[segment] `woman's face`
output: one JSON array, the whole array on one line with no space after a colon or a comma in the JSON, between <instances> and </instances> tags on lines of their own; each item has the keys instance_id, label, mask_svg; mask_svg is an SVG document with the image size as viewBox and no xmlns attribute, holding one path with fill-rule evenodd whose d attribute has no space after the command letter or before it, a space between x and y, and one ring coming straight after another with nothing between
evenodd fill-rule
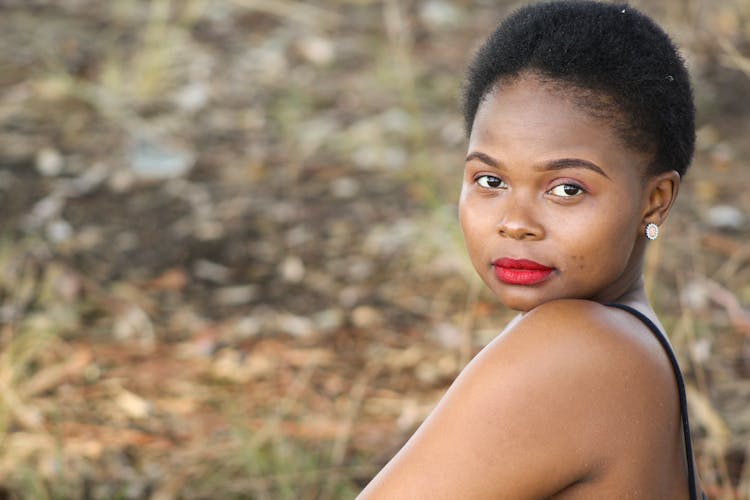
<instances>
[{"instance_id":1,"label":"woman's face","mask_svg":"<svg viewBox=\"0 0 750 500\"><path fill-rule=\"evenodd\" d=\"M500 300L510 308L525 311L550 300L562 298L582 298L605 302L614 301L640 284L644 224L643 215L645 191L642 175L645 157L625 147L607 124L565 98L563 94L527 75L488 95L478 109L470 138L459 208L461 224L472 263L483 280Z\"/></svg>"}]
</instances>

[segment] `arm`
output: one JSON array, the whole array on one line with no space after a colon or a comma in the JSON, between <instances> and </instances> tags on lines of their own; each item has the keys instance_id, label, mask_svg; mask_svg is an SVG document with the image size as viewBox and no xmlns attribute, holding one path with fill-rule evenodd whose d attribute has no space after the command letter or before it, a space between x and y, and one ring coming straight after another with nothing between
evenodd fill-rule
<instances>
[{"instance_id":1,"label":"arm","mask_svg":"<svg viewBox=\"0 0 750 500\"><path fill-rule=\"evenodd\" d=\"M611 389L618 376L618 360L613 361L607 331L610 326L596 303L565 301L535 309L488 345L463 371L432 413L407 443L360 495L361 499L537 498L550 496L577 482L586 480L606 464L606 440L618 415L625 415L629 400Z\"/></svg>"}]
</instances>

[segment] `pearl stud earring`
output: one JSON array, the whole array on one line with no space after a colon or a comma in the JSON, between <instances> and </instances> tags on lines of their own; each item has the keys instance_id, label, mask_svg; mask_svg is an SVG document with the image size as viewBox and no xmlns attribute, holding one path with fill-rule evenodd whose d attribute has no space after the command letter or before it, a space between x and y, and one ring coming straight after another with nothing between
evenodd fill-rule
<instances>
[{"instance_id":1,"label":"pearl stud earring","mask_svg":"<svg viewBox=\"0 0 750 500\"><path fill-rule=\"evenodd\" d=\"M659 234L659 228L654 222L647 224L645 228L645 233L646 237L650 240L656 240Z\"/></svg>"}]
</instances>

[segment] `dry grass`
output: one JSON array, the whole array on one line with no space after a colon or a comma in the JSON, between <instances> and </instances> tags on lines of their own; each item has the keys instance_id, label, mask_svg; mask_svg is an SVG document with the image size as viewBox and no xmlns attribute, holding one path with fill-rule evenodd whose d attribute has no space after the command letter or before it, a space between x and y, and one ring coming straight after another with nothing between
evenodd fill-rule
<instances>
[{"instance_id":1,"label":"dry grass","mask_svg":"<svg viewBox=\"0 0 750 500\"><path fill-rule=\"evenodd\" d=\"M351 498L421 420L463 365L508 319L468 269L455 219L456 167L463 142L456 101L465 56L501 14L476 2L402 1L122 0L115 2L37 2L38 7L10 2L0 7L6 41L0 49L0 80L9 87L0 97L0 198L9 203L0 220L0 493L21 498ZM673 221L646 260L646 285L686 369L700 474L712 499L750 498L748 314L743 305L750 301L747 225L733 232L710 227L704 214L718 203L749 211L743 188L748 110L739 101L732 117L722 121L727 93L748 87L748 6L743 2L674 2L638 2L676 32L696 75L701 121L699 152ZM129 168L144 136L165 157L184 150L196 161L191 173L158 181L137 179Z\"/></svg>"}]
</instances>

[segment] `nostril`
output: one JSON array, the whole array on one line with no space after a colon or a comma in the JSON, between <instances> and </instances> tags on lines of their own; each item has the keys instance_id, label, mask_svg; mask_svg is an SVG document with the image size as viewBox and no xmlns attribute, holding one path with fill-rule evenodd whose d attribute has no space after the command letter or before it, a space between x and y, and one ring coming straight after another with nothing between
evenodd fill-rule
<instances>
[{"instance_id":1,"label":"nostril","mask_svg":"<svg viewBox=\"0 0 750 500\"><path fill-rule=\"evenodd\" d=\"M543 232L541 228L529 227L525 225L516 227L507 224L503 224L498 227L498 235L519 240L538 239L542 236Z\"/></svg>"}]
</instances>

